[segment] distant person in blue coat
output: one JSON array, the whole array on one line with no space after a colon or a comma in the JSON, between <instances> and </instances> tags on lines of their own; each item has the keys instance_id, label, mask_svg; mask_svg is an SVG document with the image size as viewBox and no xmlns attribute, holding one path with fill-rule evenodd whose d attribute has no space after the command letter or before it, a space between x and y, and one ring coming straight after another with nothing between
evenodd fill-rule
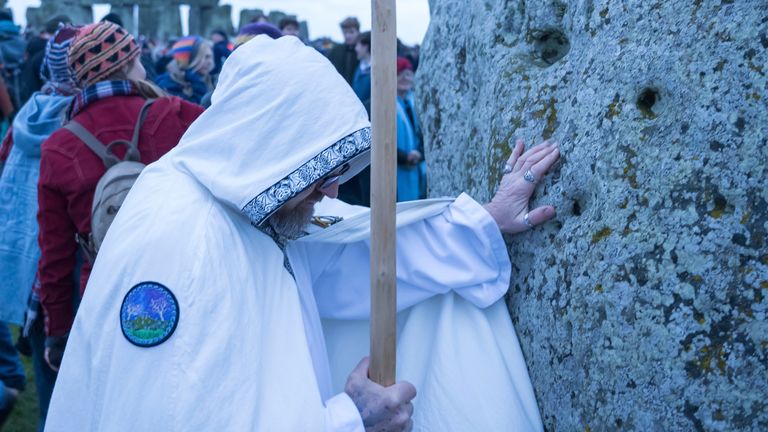
<instances>
[{"instance_id":1,"label":"distant person in blue coat","mask_svg":"<svg viewBox=\"0 0 768 432\"><path fill-rule=\"evenodd\" d=\"M413 80L414 74L412 64L406 58L398 57L397 62L397 201L408 201L426 198L426 169L421 128L415 113L413 90Z\"/></svg>"},{"instance_id":2,"label":"distant person in blue coat","mask_svg":"<svg viewBox=\"0 0 768 432\"><path fill-rule=\"evenodd\" d=\"M353 90L369 112L370 115L371 81L371 32L362 32L358 38L355 49L359 63L354 75L352 83Z\"/></svg>"}]
</instances>

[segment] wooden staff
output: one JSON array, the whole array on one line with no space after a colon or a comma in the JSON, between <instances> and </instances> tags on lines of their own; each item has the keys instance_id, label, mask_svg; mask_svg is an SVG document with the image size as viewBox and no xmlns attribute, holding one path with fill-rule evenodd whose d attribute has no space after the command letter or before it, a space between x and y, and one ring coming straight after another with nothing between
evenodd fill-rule
<instances>
[{"instance_id":1,"label":"wooden staff","mask_svg":"<svg viewBox=\"0 0 768 432\"><path fill-rule=\"evenodd\" d=\"M370 379L384 386L395 384L396 354L396 305L395 226L396 170L396 17L395 0L372 0L372 33L371 37L372 79L372 121L371 208L371 319L370 359L369 374Z\"/></svg>"}]
</instances>

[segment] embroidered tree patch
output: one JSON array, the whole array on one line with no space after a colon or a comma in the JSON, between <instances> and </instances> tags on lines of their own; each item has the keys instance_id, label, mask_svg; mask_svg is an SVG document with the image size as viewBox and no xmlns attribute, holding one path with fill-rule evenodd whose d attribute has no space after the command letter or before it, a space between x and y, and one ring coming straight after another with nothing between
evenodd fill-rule
<instances>
[{"instance_id":1,"label":"embroidered tree patch","mask_svg":"<svg viewBox=\"0 0 768 432\"><path fill-rule=\"evenodd\" d=\"M177 326L179 318L179 307L176 298L168 288L156 282L143 282L132 287L124 297L120 312L120 319L121 329L126 339L132 344L142 347L153 347L166 341L173 333Z\"/></svg>"}]
</instances>

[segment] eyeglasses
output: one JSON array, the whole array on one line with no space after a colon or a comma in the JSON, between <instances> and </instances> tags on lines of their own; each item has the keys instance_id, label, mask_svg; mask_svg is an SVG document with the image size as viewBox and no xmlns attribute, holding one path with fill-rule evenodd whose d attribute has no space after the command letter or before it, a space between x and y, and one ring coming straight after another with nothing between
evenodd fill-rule
<instances>
[{"instance_id":1,"label":"eyeglasses","mask_svg":"<svg viewBox=\"0 0 768 432\"><path fill-rule=\"evenodd\" d=\"M338 173L331 175L322 179L320 185L317 187L320 189L326 189L332 186L339 181L343 174L347 172L350 168L349 164L344 164Z\"/></svg>"}]
</instances>

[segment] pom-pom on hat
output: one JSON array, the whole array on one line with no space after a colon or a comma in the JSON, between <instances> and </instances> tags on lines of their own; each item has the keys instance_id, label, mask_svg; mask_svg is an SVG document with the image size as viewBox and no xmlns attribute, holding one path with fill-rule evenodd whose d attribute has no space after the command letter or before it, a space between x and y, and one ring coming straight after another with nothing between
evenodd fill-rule
<instances>
[{"instance_id":1,"label":"pom-pom on hat","mask_svg":"<svg viewBox=\"0 0 768 432\"><path fill-rule=\"evenodd\" d=\"M78 84L83 88L103 80L113 74L140 54L140 49L132 36L123 28L113 23L105 21L81 27L71 44L68 56L68 63Z\"/></svg>"},{"instance_id":2,"label":"pom-pom on hat","mask_svg":"<svg viewBox=\"0 0 768 432\"><path fill-rule=\"evenodd\" d=\"M404 71L405 70L409 70L413 71L413 67L411 63L407 58L403 57L397 57L396 67L397 69L397 73L398 75Z\"/></svg>"}]
</instances>

